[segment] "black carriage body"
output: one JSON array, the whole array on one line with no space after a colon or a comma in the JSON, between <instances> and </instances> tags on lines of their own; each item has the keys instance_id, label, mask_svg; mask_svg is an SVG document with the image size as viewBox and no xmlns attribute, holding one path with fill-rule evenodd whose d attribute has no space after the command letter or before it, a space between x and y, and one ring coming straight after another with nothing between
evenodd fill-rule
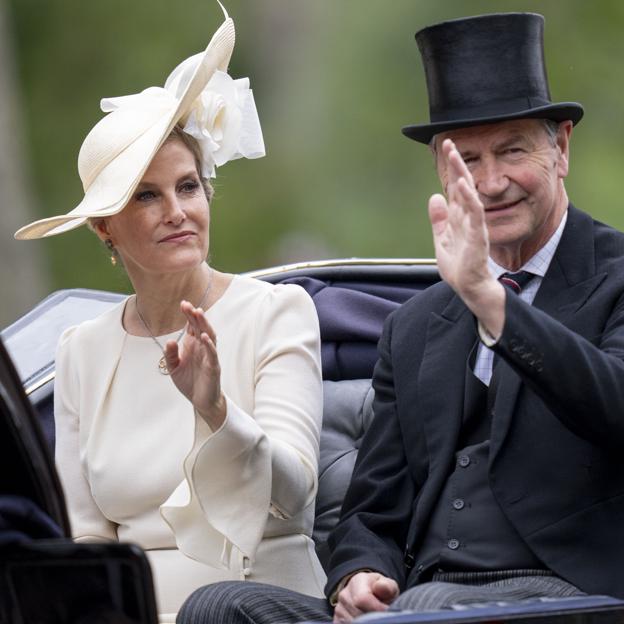
<instances>
[{"instance_id":1,"label":"black carriage body","mask_svg":"<svg viewBox=\"0 0 624 624\"><path fill-rule=\"evenodd\" d=\"M69 539L70 528L62 491L53 462L54 436L54 355L58 338L66 328L96 316L122 300L124 295L77 289L56 292L2 332L0 347L0 463L0 520L3 516L2 497L29 501L57 526L58 535L53 538L3 542L0 524L0 624L53 624L89 622L96 614L103 622L155 624L157 620L151 574L144 552L132 544L75 544ZM327 535L336 522L361 440L372 417L372 392L370 381L376 357L376 345L386 316L416 293L440 280L432 260L362 260L352 259L306 263L253 272L248 275L274 283L298 283L311 295L318 311L321 331L324 390L324 409L314 538L322 565L328 564ZM574 622L578 624L613 624L624 621L624 602L606 598L588 598L539 610L531 607L476 613L464 611L458 613L398 615L387 621L406 624L420 622Z\"/></svg>"}]
</instances>

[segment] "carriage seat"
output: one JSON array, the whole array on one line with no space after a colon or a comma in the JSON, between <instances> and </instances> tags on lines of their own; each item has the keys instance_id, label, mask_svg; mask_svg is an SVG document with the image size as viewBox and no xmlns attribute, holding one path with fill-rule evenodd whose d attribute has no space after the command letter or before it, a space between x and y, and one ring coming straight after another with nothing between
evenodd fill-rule
<instances>
[{"instance_id":1,"label":"carriage seat","mask_svg":"<svg viewBox=\"0 0 624 624\"><path fill-rule=\"evenodd\" d=\"M376 347L385 318L418 290L438 280L437 272L433 266L377 266L366 265L360 266L338 266L300 269L254 276L272 283L294 283L304 288L312 298L319 316L324 387L324 412L320 446L319 479L314 537L321 563L326 566L328 558L327 535L336 523L362 438L372 418L372 404L373 394L370 381L377 356ZM64 329L101 313L122 299L124 295L79 289L55 292L24 316L2 332L2 337L17 367L24 386L31 389L29 397L38 413L44 435L53 453L54 445L53 395L54 357L57 340Z\"/></svg>"}]
</instances>

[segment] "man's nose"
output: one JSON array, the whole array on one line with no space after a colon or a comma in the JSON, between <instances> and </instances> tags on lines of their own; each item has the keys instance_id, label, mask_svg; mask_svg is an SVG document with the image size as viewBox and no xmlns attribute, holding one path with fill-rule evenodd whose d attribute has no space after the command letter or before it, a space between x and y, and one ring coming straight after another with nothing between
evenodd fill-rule
<instances>
[{"instance_id":1,"label":"man's nose","mask_svg":"<svg viewBox=\"0 0 624 624\"><path fill-rule=\"evenodd\" d=\"M487 197L495 197L499 196L505 192L509 185L509 179L506 174L503 166L497 163L495 159L483 159L476 171L473 171L473 176L478 193Z\"/></svg>"}]
</instances>

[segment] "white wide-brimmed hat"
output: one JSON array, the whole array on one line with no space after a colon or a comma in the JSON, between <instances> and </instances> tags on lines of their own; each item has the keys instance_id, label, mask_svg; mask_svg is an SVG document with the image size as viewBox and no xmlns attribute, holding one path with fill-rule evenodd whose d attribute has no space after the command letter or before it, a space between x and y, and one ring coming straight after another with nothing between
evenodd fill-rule
<instances>
[{"instance_id":1,"label":"white wide-brimmed hat","mask_svg":"<svg viewBox=\"0 0 624 624\"><path fill-rule=\"evenodd\" d=\"M88 218L109 216L120 212L128 202L156 153L177 124L199 141L202 154L202 176L214 177L214 168L238 157L257 158L265 155L262 134L248 78L234 80L226 73L235 43L234 23L222 6L226 18L204 51L183 61L168 77L164 87L151 87L137 94L101 100L101 109L108 114L97 123L84 140L78 156L78 168L85 194L79 205L67 214L41 219L19 229L15 234L16 239L32 239L56 235L84 224Z\"/></svg>"}]
</instances>

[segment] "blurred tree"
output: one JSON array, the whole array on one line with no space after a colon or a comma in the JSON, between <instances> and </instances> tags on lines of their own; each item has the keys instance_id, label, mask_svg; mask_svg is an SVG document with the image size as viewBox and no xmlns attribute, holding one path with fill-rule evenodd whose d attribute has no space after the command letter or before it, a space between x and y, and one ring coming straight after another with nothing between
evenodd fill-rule
<instances>
[{"instance_id":1,"label":"blurred tree","mask_svg":"<svg viewBox=\"0 0 624 624\"><path fill-rule=\"evenodd\" d=\"M586 116L574 132L568 190L573 201L600 219L624 229L624 213L620 207L619 175L624 167L624 144L622 72L619 61L623 50L624 4L617 0L469 0L442 2L423 0L225 0L237 26L237 44L229 71L235 77L250 76L265 135L267 157L258 161L232 161L217 172L210 254L217 268L236 271L322 256L431 256L432 250L425 202L439 188L428 149L402 137L400 126L428 120L423 71L413 37L414 31L440 20L493 11L538 11L546 16L545 48L552 93L556 101L575 100L586 105ZM11 0L30 154L42 216L69 211L82 197L74 163L85 134L102 115L97 106L101 97L128 94L162 82L177 62L204 47L222 18L216 1L188 0L174 5L170 0L108 0L104 2ZM35 244L50 258L52 288L84 286L121 290L129 288L122 271L109 268L106 254L90 232L81 230Z\"/></svg>"},{"instance_id":2,"label":"blurred tree","mask_svg":"<svg viewBox=\"0 0 624 624\"><path fill-rule=\"evenodd\" d=\"M4 0L0 0L0 137L0 188L2 192L1 203L3 230L10 234L23 224L36 216L33 207L33 177L24 156L21 127L22 118L19 92L15 80L14 60L12 46L13 40ZM41 246L20 244L10 236L5 236L0 245L0 279L3 303L0 307L0 327L8 324L39 300L46 292L47 275L41 259Z\"/></svg>"}]
</instances>

